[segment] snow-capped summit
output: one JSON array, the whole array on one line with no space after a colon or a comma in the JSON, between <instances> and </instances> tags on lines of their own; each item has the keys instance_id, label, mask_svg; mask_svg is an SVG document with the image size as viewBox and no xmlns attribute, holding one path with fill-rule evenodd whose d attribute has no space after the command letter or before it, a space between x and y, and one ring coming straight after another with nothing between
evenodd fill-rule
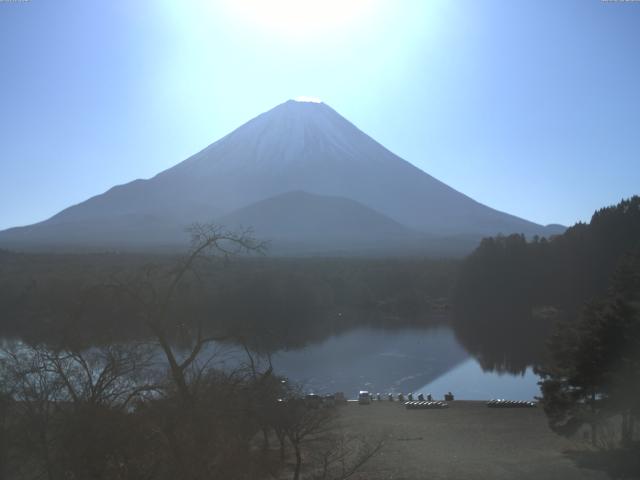
<instances>
[{"instance_id":1,"label":"snow-capped summit","mask_svg":"<svg viewBox=\"0 0 640 480\"><path fill-rule=\"evenodd\" d=\"M317 97L309 96L299 96L294 99L294 101L298 102L307 103L322 103L322 100Z\"/></svg>"}]
</instances>

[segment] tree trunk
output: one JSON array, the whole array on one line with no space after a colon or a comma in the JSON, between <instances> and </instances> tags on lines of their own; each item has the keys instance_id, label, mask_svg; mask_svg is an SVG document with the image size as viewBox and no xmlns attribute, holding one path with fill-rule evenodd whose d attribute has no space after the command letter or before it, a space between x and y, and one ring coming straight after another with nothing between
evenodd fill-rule
<instances>
[{"instance_id":1,"label":"tree trunk","mask_svg":"<svg viewBox=\"0 0 640 480\"><path fill-rule=\"evenodd\" d=\"M631 412L628 410L622 413L621 443L623 447L629 446L633 440L633 417Z\"/></svg>"},{"instance_id":2,"label":"tree trunk","mask_svg":"<svg viewBox=\"0 0 640 480\"><path fill-rule=\"evenodd\" d=\"M299 443L295 442L294 445L295 452L296 462L293 480L299 480L302 462L300 447Z\"/></svg>"},{"instance_id":3,"label":"tree trunk","mask_svg":"<svg viewBox=\"0 0 640 480\"><path fill-rule=\"evenodd\" d=\"M185 377L183 370L179 366L172 349L164 335L156 330L156 336L169 364L171 375L181 398L185 404L191 404L191 396Z\"/></svg>"},{"instance_id":4,"label":"tree trunk","mask_svg":"<svg viewBox=\"0 0 640 480\"><path fill-rule=\"evenodd\" d=\"M287 438L276 429L276 431L275 431L279 444L280 461L284 464L285 458L285 439Z\"/></svg>"},{"instance_id":5,"label":"tree trunk","mask_svg":"<svg viewBox=\"0 0 640 480\"><path fill-rule=\"evenodd\" d=\"M42 450L44 464L46 471L46 475L48 480L54 480L54 475L50 452L48 438L47 425L41 427L39 434Z\"/></svg>"}]
</instances>

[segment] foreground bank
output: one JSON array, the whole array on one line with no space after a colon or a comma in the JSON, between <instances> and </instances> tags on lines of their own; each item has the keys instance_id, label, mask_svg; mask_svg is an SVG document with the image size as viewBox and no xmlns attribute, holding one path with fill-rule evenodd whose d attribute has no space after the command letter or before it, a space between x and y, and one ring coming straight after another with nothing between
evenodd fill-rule
<instances>
[{"instance_id":1,"label":"foreground bank","mask_svg":"<svg viewBox=\"0 0 640 480\"><path fill-rule=\"evenodd\" d=\"M449 402L449 408L436 410L407 410L397 402L375 402L370 405L351 404L341 409L341 421L346 429L354 434L372 437L384 436L386 440L383 450L365 465L355 478L372 480L471 479L563 479L609 479L608 475L597 471L581 468L572 460L573 453L580 449L581 445L558 436L549 430L544 412L540 408L520 409L488 409L485 402L470 401Z\"/></svg>"}]
</instances>

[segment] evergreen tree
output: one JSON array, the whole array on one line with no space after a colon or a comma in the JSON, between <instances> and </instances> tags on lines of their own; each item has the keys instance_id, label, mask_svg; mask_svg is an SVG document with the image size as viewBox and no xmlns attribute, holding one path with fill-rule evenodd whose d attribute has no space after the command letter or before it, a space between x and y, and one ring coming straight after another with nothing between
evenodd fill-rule
<instances>
[{"instance_id":1,"label":"evergreen tree","mask_svg":"<svg viewBox=\"0 0 640 480\"><path fill-rule=\"evenodd\" d=\"M564 322L558 326L549 343L550 358L545 366L537 371L541 376L542 403L552 429L561 434L569 435L575 433L584 424L591 426L591 441L597 446L599 426L616 417L621 419L621 439L624 445L630 443L634 437L634 429L640 413L640 252L626 258L614 277L612 288L603 300L589 303L578 322Z\"/></svg>"}]
</instances>

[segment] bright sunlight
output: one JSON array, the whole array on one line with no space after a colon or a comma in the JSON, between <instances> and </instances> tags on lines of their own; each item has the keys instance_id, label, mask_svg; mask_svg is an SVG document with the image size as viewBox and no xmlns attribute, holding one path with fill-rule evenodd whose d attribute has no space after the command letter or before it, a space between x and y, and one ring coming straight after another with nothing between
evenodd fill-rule
<instances>
[{"instance_id":1,"label":"bright sunlight","mask_svg":"<svg viewBox=\"0 0 640 480\"><path fill-rule=\"evenodd\" d=\"M226 6L230 13L238 19L251 23L255 26L283 36L302 37L311 36L329 31L347 28L376 10L378 0L350 0L346 2L342 0L274 0L270 1L258 0L225 0Z\"/></svg>"}]
</instances>

